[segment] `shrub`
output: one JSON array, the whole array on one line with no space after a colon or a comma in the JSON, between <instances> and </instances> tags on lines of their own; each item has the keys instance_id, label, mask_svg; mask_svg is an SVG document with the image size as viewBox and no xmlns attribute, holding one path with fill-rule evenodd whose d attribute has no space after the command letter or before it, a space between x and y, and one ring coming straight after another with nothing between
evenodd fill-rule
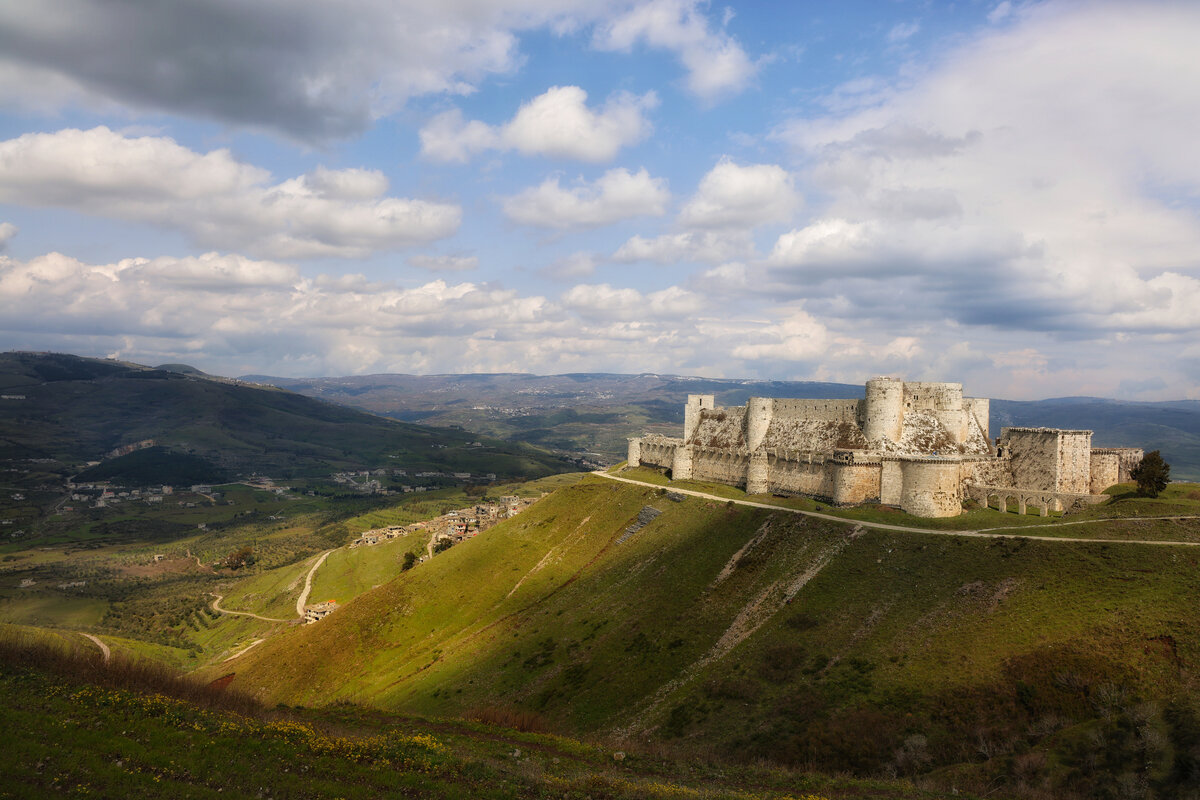
<instances>
[{"instance_id":1,"label":"shrub","mask_svg":"<svg viewBox=\"0 0 1200 800\"><path fill-rule=\"evenodd\" d=\"M1169 476L1170 466L1162 458L1159 450L1155 450L1146 454L1142 461L1131 470L1131 476L1138 483L1137 495L1147 497L1157 497L1166 487L1170 480Z\"/></svg>"},{"instance_id":2,"label":"shrub","mask_svg":"<svg viewBox=\"0 0 1200 800\"><path fill-rule=\"evenodd\" d=\"M531 710L494 707L484 707L474 709L467 713L464 717L489 725L503 727L525 732L543 732L548 729L543 716Z\"/></svg>"},{"instance_id":3,"label":"shrub","mask_svg":"<svg viewBox=\"0 0 1200 800\"><path fill-rule=\"evenodd\" d=\"M244 566L250 566L255 563L255 559L251 546L244 546L232 552L226 557L224 566L232 570L237 570Z\"/></svg>"}]
</instances>

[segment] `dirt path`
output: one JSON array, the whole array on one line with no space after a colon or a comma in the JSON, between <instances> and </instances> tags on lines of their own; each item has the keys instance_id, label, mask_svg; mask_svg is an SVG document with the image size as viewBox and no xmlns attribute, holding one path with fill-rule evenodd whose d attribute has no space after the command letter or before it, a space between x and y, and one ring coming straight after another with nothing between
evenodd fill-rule
<instances>
[{"instance_id":1,"label":"dirt path","mask_svg":"<svg viewBox=\"0 0 1200 800\"><path fill-rule=\"evenodd\" d=\"M249 645L225 659L222 663L227 663L243 655L256 646L262 643L266 639L260 638L252 641Z\"/></svg>"},{"instance_id":2,"label":"dirt path","mask_svg":"<svg viewBox=\"0 0 1200 800\"><path fill-rule=\"evenodd\" d=\"M850 519L822 513L745 500L734 499L673 486L668 489L676 493L726 503L806 516L847 525L859 525L865 528L944 536L978 538L1008 538L1065 543L1135 544L1161 546L1200 547L1200 542L1169 540L1146 540L1043 536L1018 533L1026 527L1054 528L1072 525L1110 521L1147 520L1187 520L1199 518L1195 516L1139 517L1104 518L1054 523L1016 528L996 528L957 530L944 530L914 527ZM611 480L656 489L668 488L661 485L613 475L603 471L596 471L591 474Z\"/></svg>"},{"instance_id":3,"label":"dirt path","mask_svg":"<svg viewBox=\"0 0 1200 800\"><path fill-rule=\"evenodd\" d=\"M235 611L226 609L219 606L219 602L223 599L223 595L214 594L214 599L212 603L212 608L219 613L231 615L246 616L269 622L291 622L294 620L288 619L270 618L250 612Z\"/></svg>"},{"instance_id":4,"label":"dirt path","mask_svg":"<svg viewBox=\"0 0 1200 800\"><path fill-rule=\"evenodd\" d=\"M308 573L305 580L305 586L296 603L297 616L303 619L304 615L304 609L311 591L312 583L315 573L329 555L335 551L329 550L320 556Z\"/></svg>"},{"instance_id":5,"label":"dirt path","mask_svg":"<svg viewBox=\"0 0 1200 800\"><path fill-rule=\"evenodd\" d=\"M111 660L111 652L109 646L96 636L88 633L81 634L98 646L102 653L104 662L107 663Z\"/></svg>"}]
</instances>

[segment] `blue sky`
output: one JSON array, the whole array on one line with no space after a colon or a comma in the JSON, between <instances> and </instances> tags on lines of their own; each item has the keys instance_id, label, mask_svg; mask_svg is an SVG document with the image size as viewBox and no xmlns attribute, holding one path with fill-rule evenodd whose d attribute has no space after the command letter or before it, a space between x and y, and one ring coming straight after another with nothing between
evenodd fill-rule
<instances>
[{"instance_id":1,"label":"blue sky","mask_svg":"<svg viewBox=\"0 0 1200 800\"><path fill-rule=\"evenodd\" d=\"M1193 141L1200 124L1200 8L1193 3L1013 2L702 3L679 0L456 2L182 0L152 6L130 0L51 0L0 4L0 342L8 349L47 349L157 363L182 361L219 374L331 375L374 372L615 371L859 382L875 374L963 382L969 394L1012 398L1091 394L1139 399L1200 398L1200 153Z\"/></svg>"}]
</instances>

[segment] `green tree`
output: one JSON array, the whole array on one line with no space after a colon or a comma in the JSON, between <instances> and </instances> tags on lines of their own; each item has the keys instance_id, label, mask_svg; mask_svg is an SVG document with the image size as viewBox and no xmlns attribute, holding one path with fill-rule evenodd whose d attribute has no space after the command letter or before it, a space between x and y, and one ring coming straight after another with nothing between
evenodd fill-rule
<instances>
[{"instance_id":1,"label":"green tree","mask_svg":"<svg viewBox=\"0 0 1200 800\"><path fill-rule=\"evenodd\" d=\"M255 560L251 546L244 546L228 554L224 565L231 570L236 570L244 566L249 566L253 564Z\"/></svg>"},{"instance_id":2,"label":"green tree","mask_svg":"<svg viewBox=\"0 0 1200 800\"><path fill-rule=\"evenodd\" d=\"M1170 481L1169 475L1170 467L1162 458L1158 449L1146 454L1143 459L1131 472L1131 476L1137 483L1137 492L1138 496L1156 497L1164 490Z\"/></svg>"},{"instance_id":3,"label":"green tree","mask_svg":"<svg viewBox=\"0 0 1200 800\"><path fill-rule=\"evenodd\" d=\"M418 556L412 552L405 552L402 565L402 571L406 571L412 568L416 563Z\"/></svg>"}]
</instances>

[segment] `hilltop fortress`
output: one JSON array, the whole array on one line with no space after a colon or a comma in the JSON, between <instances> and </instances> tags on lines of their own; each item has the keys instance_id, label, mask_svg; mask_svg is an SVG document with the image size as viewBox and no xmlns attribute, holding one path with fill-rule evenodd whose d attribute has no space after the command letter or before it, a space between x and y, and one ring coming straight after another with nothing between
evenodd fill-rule
<instances>
[{"instance_id":1,"label":"hilltop fortress","mask_svg":"<svg viewBox=\"0 0 1200 800\"><path fill-rule=\"evenodd\" d=\"M1092 448L1090 430L1005 427L994 446L989 436L990 400L964 397L961 383L907 382L878 377L866 383L865 399L826 400L750 398L745 406L716 407L714 395L688 395L682 438L650 435L629 440L628 465L662 468L674 479L709 481L744 487L749 494L804 495L844 506L872 502L896 506L915 516L938 517L958 515L967 496L985 505L992 499L1003 511L1012 499L1023 514L1028 504L1040 508L1042 513L1105 500L1102 490L1130 478L1130 469L1142 460L1142 450L1134 448Z\"/></svg>"}]
</instances>

